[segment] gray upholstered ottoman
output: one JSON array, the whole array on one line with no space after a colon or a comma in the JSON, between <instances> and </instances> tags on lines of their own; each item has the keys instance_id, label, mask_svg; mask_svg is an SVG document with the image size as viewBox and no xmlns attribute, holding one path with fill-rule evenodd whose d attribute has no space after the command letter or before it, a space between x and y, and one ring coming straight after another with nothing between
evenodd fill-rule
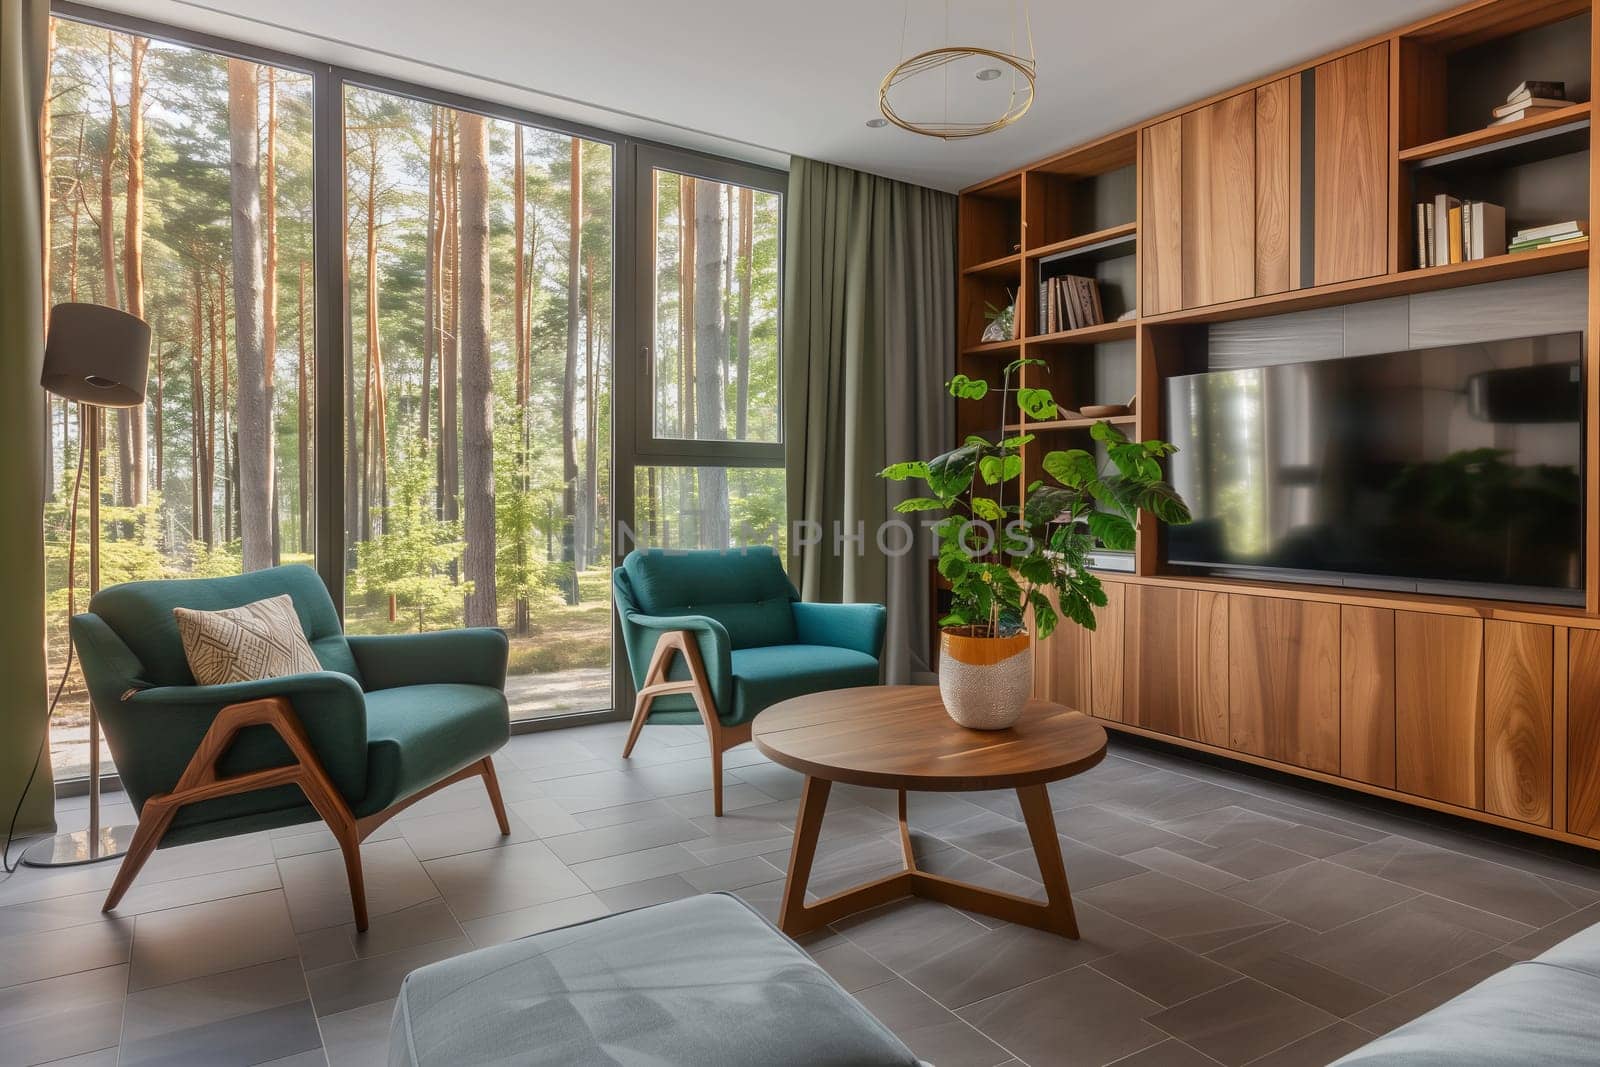
<instances>
[{"instance_id":1,"label":"gray upholstered ottoman","mask_svg":"<svg viewBox=\"0 0 1600 1067\"><path fill-rule=\"evenodd\" d=\"M389 1061L393 1067L455 1067L474 1064L636 1065L702 1067L827 1067L916 1066L913 1053L813 962L807 954L736 896L710 894L605 917L470 953L418 969L405 979L395 1006Z\"/></svg>"},{"instance_id":2,"label":"gray upholstered ottoman","mask_svg":"<svg viewBox=\"0 0 1600 1067\"><path fill-rule=\"evenodd\" d=\"M1563 941L1536 958L1514 964L1431 1011L1337 1061L1336 1067L1501 1067L1526 1064L1542 1067L1579 1067L1600 1061L1600 926L1593 926Z\"/></svg>"}]
</instances>

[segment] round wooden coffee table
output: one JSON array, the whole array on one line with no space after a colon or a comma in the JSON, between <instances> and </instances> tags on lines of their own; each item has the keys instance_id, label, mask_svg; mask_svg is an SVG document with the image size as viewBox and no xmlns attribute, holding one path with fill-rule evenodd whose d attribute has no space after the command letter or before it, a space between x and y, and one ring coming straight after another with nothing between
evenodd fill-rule
<instances>
[{"instance_id":1,"label":"round wooden coffee table","mask_svg":"<svg viewBox=\"0 0 1600 1067\"><path fill-rule=\"evenodd\" d=\"M753 722L753 743L770 759L805 775L778 926L791 936L826 925L846 915L912 894L1077 939L1078 931L1046 786L1097 765L1105 757L1106 733L1098 723L1080 713L1046 701L1031 699L1016 726L1004 731L970 731L948 718L936 686L879 686L824 692L783 701L762 712ZM917 869L907 822L907 791L965 791L1015 788L1048 897L1044 903L943 877ZM901 845L907 869L807 905L805 896L829 792L834 782L897 790Z\"/></svg>"}]
</instances>

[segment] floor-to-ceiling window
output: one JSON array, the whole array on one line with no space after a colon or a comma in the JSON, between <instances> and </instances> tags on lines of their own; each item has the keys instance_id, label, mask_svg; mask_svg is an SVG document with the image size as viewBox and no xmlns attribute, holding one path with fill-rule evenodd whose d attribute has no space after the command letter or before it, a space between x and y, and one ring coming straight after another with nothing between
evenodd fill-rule
<instances>
[{"instance_id":1,"label":"floor-to-ceiling window","mask_svg":"<svg viewBox=\"0 0 1600 1067\"><path fill-rule=\"evenodd\" d=\"M648 324L647 384L641 399L639 462L634 475L635 533L640 543L671 548L721 548L760 544L785 546L785 486L782 458L779 330L782 200L774 174L673 152L641 150L637 166L644 247L640 272L641 321Z\"/></svg>"},{"instance_id":2,"label":"floor-to-ceiling window","mask_svg":"<svg viewBox=\"0 0 1600 1067\"><path fill-rule=\"evenodd\" d=\"M467 625L502 626L511 636L509 700L516 718L607 708L610 703L610 394L614 151L612 145L380 90L350 84L344 88L345 236L348 329L344 379L345 617L353 632L393 632Z\"/></svg>"},{"instance_id":3,"label":"floor-to-ceiling window","mask_svg":"<svg viewBox=\"0 0 1600 1067\"><path fill-rule=\"evenodd\" d=\"M277 561L311 560L315 505L311 419L315 285L312 275L312 78L306 73L57 17L51 21L46 163L49 300L110 304L146 319L154 332L145 406L106 414L102 442L101 578L104 585L139 579L227 574ZM48 397L46 534L48 653L53 676L65 663L69 508L81 442L76 406ZM80 776L88 764L87 698L76 670L63 692L51 735L57 778ZM87 549L80 539L74 583L78 611L87 604ZM80 529L87 536L87 477L80 501Z\"/></svg>"},{"instance_id":4,"label":"floor-to-ceiling window","mask_svg":"<svg viewBox=\"0 0 1600 1067\"><path fill-rule=\"evenodd\" d=\"M396 632L464 625L500 625L512 636L509 695L517 719L609 710L612 699L610 565L636 542L686 548L784 542L779 335L782 175L93 10L65 3L52 23L47 187L49 301L105 301L145 317L155 336L146 406L106 420L102 474L103 582L236 573L283 561L316 565L355 632ZM80 446L76 409L50 399L47 525L51 670L66 664L68 497ZM51 730L57 779L79 777L87 767L87 697L74 671ZM74 585L78 610L87 603L87 568L81 535Z\"/></svg>"}]
</instances>

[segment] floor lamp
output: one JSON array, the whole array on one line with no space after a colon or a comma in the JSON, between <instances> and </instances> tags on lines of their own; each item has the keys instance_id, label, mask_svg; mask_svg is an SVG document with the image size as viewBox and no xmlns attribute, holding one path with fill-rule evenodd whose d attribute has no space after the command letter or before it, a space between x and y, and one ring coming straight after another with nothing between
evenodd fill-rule
<instances>
[{"instance_id":1,"label":"floor lamp","mask_svg":"<svg viewBox=\"0 0 1600 1067\"><path fill-rule=\"evenodd\" d=\"M50 393L78 403L80 420L80 448L88 448L90 477L89 589L91 598L100 585L100 437L103 408L136 408L145 402L151 328L139 318L110 307L83 303L62 303L51 310L41 384ZM90 699L90 739L89 824L87 830L54 835L30 845L20 857L22 863L36 867L70 866L113 858L125 854L134 826L101 827L100 818L100 728L98 712ZM74 537L76 533L76 485L74 489ZM69 567L68 584L74 580Z\"/></svg>"}]
</instances>

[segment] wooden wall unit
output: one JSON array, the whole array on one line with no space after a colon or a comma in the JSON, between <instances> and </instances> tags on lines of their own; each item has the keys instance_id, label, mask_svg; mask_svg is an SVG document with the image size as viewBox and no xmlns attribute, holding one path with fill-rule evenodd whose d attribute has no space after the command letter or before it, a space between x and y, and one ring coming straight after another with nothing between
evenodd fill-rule
<instances>
[{"instance_id":1,"label":"wooden wall unit","mask_svg":"<svg viewBox=\"0 0 1600 1067\"><path fill-rule=\"evenodd\" d=\"M1256 218L1255 91L1240 93L1184 114L1181 121L1181 279L1183 307L1189 308L1255 296L1255 224Z\"/></svg>"},{"instance_id":2,"label":"wooden wall unit","mask_svg":"<svg viewBox=\"0 0 1600 1067\"><path fill-rule=\"evenodd\" d=\"M1565 789L1567 797L1567 829L1570 834L1600 840L1600 759L1596 755L1600 750L1600 630L1574 630L1569 635L1567 706L1567 757L1565 769Z\"/></svg>"},{"instance_id":3,"label":"wooden wall unit","mask_svg":"<svg viewBox=\"0 0 1600 1067\"><path fill-rule=\"evenodd\" d=\"M1482 796L1483 620L1414 611L1397 611L1395 617L1396 787L1403 792L1468 808L1480 808Z\"/></svg>"},{"instance_id":4,"label":"wooden wall unit","mask_svg":"<svg viewBox=\"0 0 1600 1067\"><path fill-rule=\"evenodd\" d=\"M1388 261L1389 177L1389 43L1383 42L1315 67L1314 285L1319 285L1384 274Z\"/></svg>"},{"instance_id":5,"label":"wooden wall unit","mask_svg":"<svg viewBox=\"0 0 1600 1067\"><path fill-rule=\"evenodd\" d=\"M1551 826L1553 761L1552 731L1554 696L1554 628L1548 625L1491 620L1485 623L1484 792L1483 803L1486 811L1544 826Z\"/></svg>"},{"instance_id":6,"label":"wooden wall unit","mask_svg":"<svg viewBox=\"0 0 1600 1067\"><path fill-rule=\"evenodd\" d=\"M1333 773L1340 771L1340 608L1336 605L1280 597L1230 597L1229 616L1229 747L1298 766Z\"/></svg>"},{"instance_id":7,"label":"wooden wall unit","mask_svg":"<svg viewBox=\"0 0 1600 1067\"><path fill-rule=\"evenodd\" d=\"M1340 774L1347 778L1391 789L1396 785L1395 686L1395 613L1393 609L1341 604L1340 693Z\"/></svg>"},{"instance_id":8,"label":"wooden wall unit","mask_svg":"<svg viewBox=\"0 0 1600 1067\"><path fill-rule=\"evenodd\" d=\"M1229 626L1229 597L1208 591L1139 585L1128 588L1126 598L1122 721L1156 731L1224 747L1228 746Z\"/></svg>"},{"instance_id":9,"label":"wooden wall unit","mask_svg":"<svg viewBox=\"0 0 1600 1067\"><path fill-rule=\"evenodd\" d=\"M1103 574L1109 600L1092 635L1066 625L1036 651L1035 690L1100 717L1107 726L1417 805L1600 849L1600 520L1600 300L1590 242L1417 270L1413 205L1436 190L1504 200L1511 226L1596 214L1600 175L1588 164L1593 138L1588 90L1600 71L1591 0L1478 0L1202 99L972 187L961 194L958 371L996 383L1006 362L1025 355L1049 366L1024 369L1025 384L1048 385L1067 409L1134 382L1138 412L1122 423L1141 436L1161 436L1163 380L1193 370L1193 343L1211 324L1380 302L1344 315L1346 333L1385 323L1386 298L1431 293L1440 306L1477 297L1452 291L1487 283L1588 270L1585 606L1571 608L1203 577L1168 570L1158 527L1146 516L1128 572ZM1046 335L1036 313L1037 285L1046 272L1096 274L1130 319ZM1486 126L1488 107L1524 77L1564 77L1579 96L1568 108L1503 126ZM1029 477L1046 448L1087 447L1090 421L1071 412L1028 428L1038 436L1023 454ZM1018 337L982 344L982 306L1017 292L1022 302ZM994 433L995 411L963 404L957 434Z\"/></svg>"}]
</instances>

